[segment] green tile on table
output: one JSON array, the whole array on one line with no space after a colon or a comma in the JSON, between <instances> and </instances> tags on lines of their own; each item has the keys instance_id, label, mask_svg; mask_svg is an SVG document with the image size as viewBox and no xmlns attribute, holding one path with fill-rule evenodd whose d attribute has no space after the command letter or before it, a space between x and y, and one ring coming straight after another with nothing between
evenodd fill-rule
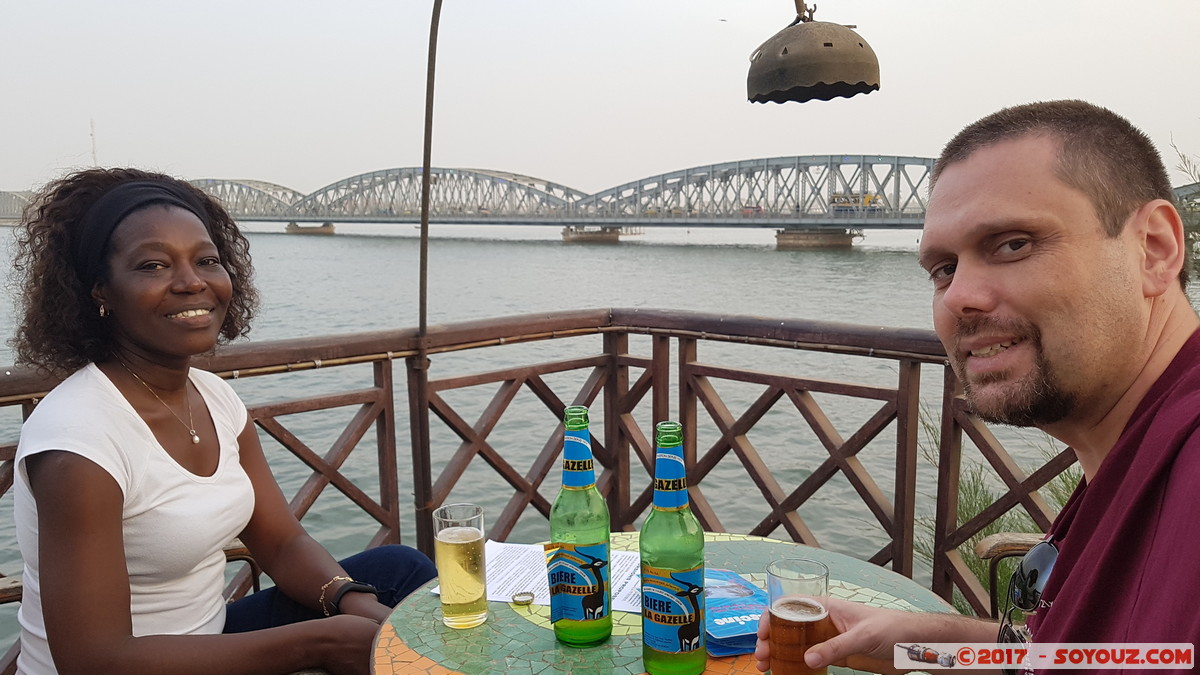
<instances>
[{"instance_id":1,"label":"green tile on table","mask_svg":"<svg viewBox=\"0 0 1200 675\"><path fill-rule=\"evenodd\" d=\"M551 675L560 672L639 675L645 671L641 659L641 616L617 611L612 640L596 647L580 650L558 644L548 623L548 608L537 606L518 606L507 603L491 603L491 619L480 628L457 632L442 626L436 597L417 594L402 604L404 620L391 622L400 648L408 648L452 670L471 673L482 666L490 672L511 672L520 675ZM831 595L867 602L874 605L913 609L919 607L906 600L910 597L925 609L939 609L940 601L909 580L872 565L824 551L797 548L795 544L762 538L722 534L706 535L711 566L736 570L760 585L765 585L765 564L780 557L808 557L836 561L832 568L858 583L836 579L830 581ZM612 540L614 550L637 550L637 533L613 533ZM876 591L864 591L863 586L875 587Z\"/></svg>"}]
</instances>

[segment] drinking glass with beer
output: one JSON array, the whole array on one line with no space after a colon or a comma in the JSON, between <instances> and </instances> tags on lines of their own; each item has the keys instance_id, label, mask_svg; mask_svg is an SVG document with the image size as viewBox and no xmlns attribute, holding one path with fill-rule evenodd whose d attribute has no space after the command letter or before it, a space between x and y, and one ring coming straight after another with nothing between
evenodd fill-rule
<instances>
[{"instance_id":1,"label":"drinking glass with beer","mask_svg":"<svg viewBox=\"0 0 1200 675\"><path fill-rule=\"evenodd\" d=\"M810 669L804 661L804 654L810 646L833 637L837 632L822 601L828 594L828 568L822 563L811 559L789 558L774 561L767 566L769 609L771 674L776 675L795 675L826 674L827 668Z\"/></svg>"},{"instance_id":2,"label":"drinking glass with beer","mask_svg":"<svg viewBox=\"0 0 1200 675\"><path fill-rule=\"evenodd\" d=\"M485 581L484 534L483 508L472 504L452 504L439 507L433 513L435 539L435 560L438 573L444 625L458 629L472 628L485 622L488 613Z\"/></svg>"}]
</instances>

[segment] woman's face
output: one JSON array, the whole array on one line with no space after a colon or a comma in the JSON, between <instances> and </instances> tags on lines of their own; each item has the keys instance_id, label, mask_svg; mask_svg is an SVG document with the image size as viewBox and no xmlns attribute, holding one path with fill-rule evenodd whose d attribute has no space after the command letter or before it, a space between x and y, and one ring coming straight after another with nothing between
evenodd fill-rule
<instances>
[{"instance_id":1,"label":"woman's face","mask_svg":"<svg viewBox=\"0 0 1200 675\"><path fill-rule=\"evenodd\" d=\"M169 205L152 205L128 215L113 231L107 263L110 275L106 281L97 283L92 296L106 306L118 350L162 362L180 360L209 351L216 345L232 295L232 283L206 228L199 218L188 210Z\"/></svg>"}]
</instances>

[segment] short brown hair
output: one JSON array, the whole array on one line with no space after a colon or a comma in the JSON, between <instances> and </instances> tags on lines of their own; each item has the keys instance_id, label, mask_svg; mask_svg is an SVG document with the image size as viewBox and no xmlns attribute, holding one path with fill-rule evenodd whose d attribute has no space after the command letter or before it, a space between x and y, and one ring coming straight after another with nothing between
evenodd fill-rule
<instances>
[{"instance_id":1,"label":"short brown hair","mask_svg":"<svg viewBox=\"0 0 1200 675\"><path fill-rule=\"evenodd\" d=\"M16 255L13 265L18 291L20 324L11 342L19 362L31 364L51 373L64 376L90 362L110 358L114 345L110 331L98 315L89 287L79 278L72 236L96 201L115 186L132 181L155 181L187 193L205 211L203 219L232 282L233 295L220 335L225 342L247 334L258 303L248 242L224 208L212 197L187 182L162 174L132 169L115 168L82 170L49 183L28 205L16 237Z\"/></svg>"},{"instance_id":2,"label":"short brown hair","mask_svg":"<svg viewBox=\"0 0 1200 675\"><path fill-rule=\"evenodd\" d=\"M1123 117L1105 108L1081 100L1062 100L1033 103L1006 108L983 118L966 127L947 143L933 169L930 178L930 192L947 166L965 159L978 149L1003 141L1029 135L1048 135L1060 141L1056 174L1063 181L1088 196L1105 231L1112 237L1119 236L1129 215L1149 201L1163 199L1175 204L1174 192L1160 154L1149 137ZM1186 261L1180 272L1180 284L1186 287L1189 272Z\"/></svg>"}]
</instances>

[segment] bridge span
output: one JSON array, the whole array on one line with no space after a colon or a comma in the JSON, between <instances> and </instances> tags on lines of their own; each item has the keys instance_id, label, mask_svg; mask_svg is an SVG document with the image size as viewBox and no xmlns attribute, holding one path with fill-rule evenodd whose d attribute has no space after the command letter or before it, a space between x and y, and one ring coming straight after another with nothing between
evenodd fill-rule
<instances>
[{"instance_id":1,"label":"bridge span","mask_svg":"<svg viewBox=\"0 0 1200 675\"><path fill-rule=\"evenodd\" d=\"M567 241L616 241L620 236L649 227L776 228L781 247L807 247L815 245L848 245L866 228L919 228L924 219L926 185L933 160L928 158L856 155L813 155L756 159L699 166L635 180L592 194L539 178L493 170L450 168L431 168L431 224L537 225L561 227ZM334 223L419 223L422 169L410 166L356 175L300 197L285 187L255 181L201 180L193 183L222 200L241 220L289 222L289 231L331 233ZM325 227L305 228L300 223L324 223Z\"/></svg>"},{"instance_id":2,"label":"bridge span","mask_svg":"<svg viewBox=\"0 0 1200 675\"><path fill-rule=\"evenodd\" d=\"M480 169L436 168L431 170L431 224L549 225L579 230L655 227L767 227L779 229L813 229L914 228L923 223L926 185L933 159L908 157L850 155L823 155L768 158L699 166L636 180L592 194L549 181L512 173ZM202 180L193 183L222 200L240 220L310 223L339 222L415 223L420 221L420 167L374 171L345 179L298 198L286 188L254 181Z\"/></svg>"},{"instance_id":3,"label":"bridge span","mask_svg":"<svg viewBox=\"0 0 1200 675\"><path fill-rule=\"evenodd\" d=\"M866 229L916 229L924 223L928 178L935 160L928 158L872 155L811 155L754 159L698 166L643 178L591 194L550 181L503 171L463 168L435 168L431 170L431 224L538 225L563 227L564 237L585 240L614 240L622 233L650 227L773 228L780 231L781 246L788 239L798 247L824 243L846 244ZM191 182L220 200L237 220L289 223L289 229L304 232L332 232L333 223L419 223L420 217L421 167L379 170L343 179L308 194L262 180L200 179ZM0 220L16 220L30 197L29 193L0 192ZM1180 201L1200 204L1200 183L1175 189Z\"/></svg>"}]
</instances>

